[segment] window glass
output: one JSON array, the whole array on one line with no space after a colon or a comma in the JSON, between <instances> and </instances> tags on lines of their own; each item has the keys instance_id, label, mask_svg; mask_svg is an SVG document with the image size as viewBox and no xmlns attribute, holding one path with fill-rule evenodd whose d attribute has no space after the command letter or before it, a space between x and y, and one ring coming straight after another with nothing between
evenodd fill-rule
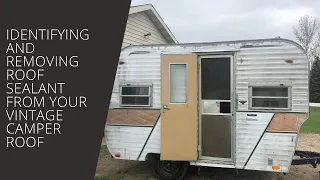
<instances>
[{"instance_id":1,"label":"window glass","mask_svg":"<svg viewBox=\"0 0 320 180\"><path fill-rule=\"evenodd\" d=\"M253 87L252 90L252 95L255 96L263 96L280 97L287 97L288 95L288 88L284 87L285 88L273 88L257 87Z\"/></svg>"},{"instance_id":2,"label":"window glass","mask_svg":"<svg viewBox=\"0 0 320 180\"><path fill-rule=\"evenodd\" d=\"M149 87L122 87L122 95L148 95L149 93Z\"/></svg>"},{"instance_id":3,"label":"window glass","mask_svg":"<svg viewBox=\"0 0 320 180\"><path fill-rule=\"evenodd\" d=\"M121 106L150 106L151 90L151 86L136 86L132 85L134 86L123 86L119 87L121 88L120 100Z\"/></svg>"},{"instance_id":4,"label":"window glass","mask_svg":"<svg viewBox=\"0 0 320 180\"><path fill-rule=\"evenodd\" d=\"M186 103L187 101L187 68L186 64L171 64L170 67L170 103Z\"/></svg>"},{"instance_id":5,"label":"window glass","mask_svg":"<svg viewBox=\"0 0 320 180\"><path fill-rule=\"evenodd\" d=\"M252 87L251 107L254 108L272 109L283 108L289 108L289 88L287 87Z\"/></svg>"},{"instance_id":6,"label":"window glass","mask_svg":"<svg viewBox=\"0 0 320 180\"><path fill-rule=\"evenodd\" d=\"M202 58L201 61L201 95L203 100L230 100L230 58Z\"/></svg>"},{"instance_id":7,"label":"window glass","mask_svg":"<svg viewBox=\"0 0 320 180\"><path fill-rule=\"evenodd\" d=\"M253 98L252 101L252 106L255 107L262 107L279 108L288 108L288 99L271 98L267 99L269 98Z\"/></svg>"},{"instance_id":8,"label":"window glass","mask_svg":"<svg viewBox=\"0 0 320 180\"><path fill-rule=\"evenodd\" d=\"M142 105L149 105L149 97L122 97L122 105L139 105L137 106Z\"/></svg>"}]
</instances>

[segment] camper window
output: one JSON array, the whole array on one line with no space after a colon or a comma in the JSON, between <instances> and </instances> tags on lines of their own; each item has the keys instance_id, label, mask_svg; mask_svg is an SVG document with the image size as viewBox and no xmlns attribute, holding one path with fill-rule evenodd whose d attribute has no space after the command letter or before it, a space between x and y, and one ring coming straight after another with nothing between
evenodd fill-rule
<instances>
[{"instance_id":1,"label":"camper window","mask_svg":"<svg viewBox=\"0 0 320 180\"><path fill-rule=\"evenodd\" d=\"M135 85L130 85L126 86L120 86L120 100L121 106L150 106L151 88L151 86L147 85L133 86Z\"/></svg>"},{"instance_id":2,"label":"camper window","mask_svg":"<svg viewBox=\"0 0 320 180\"><path fill-rule=\"evenodd\" d=\"M289 87L250 87L251 95L251 100L250 107L253 109L288 109L289 107L289 99L290 101L289 94Z\"/></svg>"},{"instance_id":3,"label":"camper window","mask_svg":"<svg viewBox=\"0 0 320 180\"><path fill-rule=\"evenodd\" d=\"M170 103L187 103L187 64L170 64Z\"/></svg>"}]
</instances>

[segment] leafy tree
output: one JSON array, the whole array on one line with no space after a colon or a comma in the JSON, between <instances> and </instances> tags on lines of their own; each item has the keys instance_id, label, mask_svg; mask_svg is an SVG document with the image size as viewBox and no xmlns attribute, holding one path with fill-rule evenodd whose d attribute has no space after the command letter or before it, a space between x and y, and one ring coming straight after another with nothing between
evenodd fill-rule
<instances>
[{"instance_id":1,"label":"leafy tree","mask_svg":"<svg viewBox=\"0 0 320 180\"><path fill-rule=\"evenodd\" d=\"M320 26L318 21L315 17L307 15L302 16L299 21L297 25L293 26L293 32L296 37L297 40L301 43L305 50L309 61L311 65L315 57L314 54L316 52L317 46L319 42L317 38L317 33L319 29Z\"/></svg>"},{"instance_id":2,"label":"leafy tree","mask_svg":"<svg viewBox=\"0 0 320 180\"><path fill-rule=\"evenodd\" d=\"M320 55L320 32L319 30L318 35L317 40L316 38L310 52L312 56L312 57L316 58L314 57L319 57Z\"/></svg>"},{"instance_id":3,"label":"leafy tree","mask_svg":"<svg viewBox=\"0 0 320 180\"><path fill-rule=\"evenodd\" d=\"M310 102L316 103L320 103L320 58L318 55L315 59L315 61L313 63L310 76Z\"/></svg>"}]
</instances>

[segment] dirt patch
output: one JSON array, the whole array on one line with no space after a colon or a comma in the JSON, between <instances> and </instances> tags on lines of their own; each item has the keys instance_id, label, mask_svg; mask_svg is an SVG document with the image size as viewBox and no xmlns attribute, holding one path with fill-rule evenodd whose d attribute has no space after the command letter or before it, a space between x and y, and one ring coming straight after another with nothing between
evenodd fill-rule
<instances>
[{"instance_id":1,"label":"dirt patch","mask_svg":"<svg viewBox=\"0 0 320 180\"><path fill-rule=\"evenodd\" d=\"M198 174L197 168L191 166L187 175L186 180L207 180L212 179L245 180L257 180L255 179L264 180L320 180L319 174L320 170L320 167L315 169L310 165L302 165L300 166L292 166L290 172L285 175L278 173L263 172L253 171L239 171L238 177L235 177L236 174L234 169L210 168L204 168L201 170L200 177ZM112 159L111 156L106 147L104 143L101 147L101 150L99 158L96 172L96 176L108 176L112 180L122 179L125 180L157 180L153 174L148 167L146 163L142 162L121 160ZM320 152L320 134L300 134L299 136L298 145L297 149L304 150Z\"/></svg>"},{"instance_id":2,"label":"dirt patch","mask_svg":"<svg viewBox=\"0 0 320 180\"><path fill-rule=\"evenodd\" d=\"M300 150L306 150L311 151L320 152L320 134L300 134L299 136L297 149Z\"/></svg>"}]
</instances>

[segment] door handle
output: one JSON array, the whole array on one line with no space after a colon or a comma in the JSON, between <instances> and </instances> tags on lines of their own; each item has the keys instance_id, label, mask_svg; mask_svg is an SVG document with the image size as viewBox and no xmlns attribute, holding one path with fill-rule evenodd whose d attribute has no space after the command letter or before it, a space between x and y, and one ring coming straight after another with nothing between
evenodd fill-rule
<instances>
[{"instance_id":1,"label":"door handle","mask_svg":"<svg viewBox=\"0 0 320 180\"><path fill-rule=\"evenodd\" d=\"M167 105L163 105L163 112L164 114L164 110L170 110Z\"/></svg>"}]
</instances>

